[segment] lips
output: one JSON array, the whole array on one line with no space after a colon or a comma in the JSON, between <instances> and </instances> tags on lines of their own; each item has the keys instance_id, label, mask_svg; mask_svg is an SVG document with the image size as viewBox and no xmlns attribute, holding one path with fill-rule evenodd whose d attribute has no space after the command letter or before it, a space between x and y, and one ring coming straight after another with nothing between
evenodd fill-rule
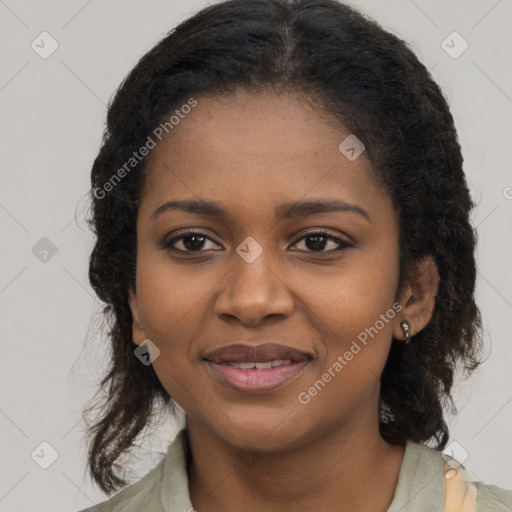
<instances>
[{"instance_id":1,"label":"lips","mask_svg":"<svg viewBox=\"0 0 512 512\"><path fill-rule=\"evenodd\" d=\"M262 363L276 361L286 361L297 362L313 358L310 354L282 345L273 343L261 344L263 345L252 346L240 344L236 344L225 346L213 351L206 355L205 359L218 364L259 362Z\"/></svg>"},{"instance_id":2,"label":"lips","mask_svg":"<svg viewBox=\"0 0 512 512\"><path fill-rule=\"evenodd\" d=\"M294 380L301 375L314 357L310 354L280 344L268 343L263 345L253 346L239 344L222 347L208 354L204 359L214 377L220 382L239 392L246 393L260 393L272 391Z\"/></svg>"}]
</instances>

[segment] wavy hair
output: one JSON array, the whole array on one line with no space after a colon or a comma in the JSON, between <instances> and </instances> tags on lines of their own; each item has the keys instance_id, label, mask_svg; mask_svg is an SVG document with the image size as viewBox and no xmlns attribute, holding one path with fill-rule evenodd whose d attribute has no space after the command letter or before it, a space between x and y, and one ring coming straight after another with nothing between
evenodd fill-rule
<instances>
[{"instance_id":1,"label":"wavy hair","mask_svg":"<svg viewBox=\"0 0 512 512\"><path fill-rule=\"evenodd\" d=\"M136 222L140 195L145 182L146 157L107 193L105 185L145 142L156 127L192 95L224 95L240 89L254 92L270 90L301 94L305 98L314 100L320 113L326 113L363 141L377 179L382 183L399 212L400 288L418 260L430 254L437 264L440 280L433 315L428 325L413 337L410 346L394 340L381 378L380 433L390 443L433 441L435 449L444 449L449 435L442 408L447 405L456 411L451 392L457 370L467 376L482 362L477 359L482 340L480 312L474 300L476 269L475 258L476 232L468 220L473 204L463 170L461 149L447 101L425 66L421 64L408 44L353 8L333 0L229 0L206 7L177 26L141 58L122 83L109 103L102 145L92 167L89 224L96 238L89 262L89 281L104 305L101 315L109 322L110 365L97 392L97 402L84 409L84 415L95 411L95 422L88 425L88 470L103 492L110 493L127 484L119 473L119 457L128 454L138 436L145 432L155 412L174 404L151 367L141 364L133 354L132 319L128 299L128 288L135 288L136 258Z\"/></svg>"}]
</instances>

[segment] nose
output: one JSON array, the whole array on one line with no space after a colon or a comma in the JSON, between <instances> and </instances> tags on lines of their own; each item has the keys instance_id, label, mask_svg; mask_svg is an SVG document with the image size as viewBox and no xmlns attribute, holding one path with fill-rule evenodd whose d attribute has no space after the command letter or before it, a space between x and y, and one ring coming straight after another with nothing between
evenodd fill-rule
<instances>
[{"instance_id":1,"label":"nose","mask_svg":"<svg viewBox=\"0 0 512 512\"><path fill-rule=\"evenodd\" d=\"M245 325L255 327L259 325L268 318L287 317L291 315L294 307L294 303L292 295L282 278L276 265L270 266L270 262L264 252L254 261L250 263L235 254L232 268L221 281L222 287L215 304L214 311L218 316L231 319L235 318Z\"/></svg>"}]
</instances>

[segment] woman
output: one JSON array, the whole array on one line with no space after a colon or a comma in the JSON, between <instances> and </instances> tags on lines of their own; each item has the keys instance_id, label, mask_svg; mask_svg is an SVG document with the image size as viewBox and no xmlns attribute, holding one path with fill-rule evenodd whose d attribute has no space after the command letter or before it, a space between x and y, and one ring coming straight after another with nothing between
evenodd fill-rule
<instances>
[{"instance_id":1,"label":"woman","mask_svg":"<svg viewBox=\"0 0 512 512\"><path fill-rule=\"evenodd\" d=\"M332 0L233 0L210 6L182 23L143 57L123 83L110 106L104 142L92 168L92 225L97 239L90 261L90 280L111 321L112 363L102 383L109 390L99 418L90 428L89 472L100 487L108 494L126 485L115 461L128 452L156 411L182 406L187 421L156 468L106 502L87 511L320 511L381 512L449 510L512 511L512 491L469 481L461 463L440 453L450 438L441 405L450 399L456 369L468 374L479 365L481 317L474 300L476 235L468 219L473 205L463 172L460 147L447 102L432 78L405 43L353 9Z\"/></svg>"}]
</instances>

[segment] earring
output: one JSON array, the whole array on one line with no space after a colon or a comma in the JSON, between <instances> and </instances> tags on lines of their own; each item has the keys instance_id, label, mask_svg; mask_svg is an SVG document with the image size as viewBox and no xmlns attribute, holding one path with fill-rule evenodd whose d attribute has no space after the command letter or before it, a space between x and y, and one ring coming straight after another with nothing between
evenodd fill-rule
<instances>
[{"instance_id":1,"label":"earring","mask_svg":"<svg viewBox=\"0 0 512 512\"><path fill-rule=\"evenodd\" d=\"M410 341L411 336L410 333L410 325L408 321L405 320L400 323L400 325L404 333L405 338L405 342L407 345Z\"/></svg>"}]
</instances>

